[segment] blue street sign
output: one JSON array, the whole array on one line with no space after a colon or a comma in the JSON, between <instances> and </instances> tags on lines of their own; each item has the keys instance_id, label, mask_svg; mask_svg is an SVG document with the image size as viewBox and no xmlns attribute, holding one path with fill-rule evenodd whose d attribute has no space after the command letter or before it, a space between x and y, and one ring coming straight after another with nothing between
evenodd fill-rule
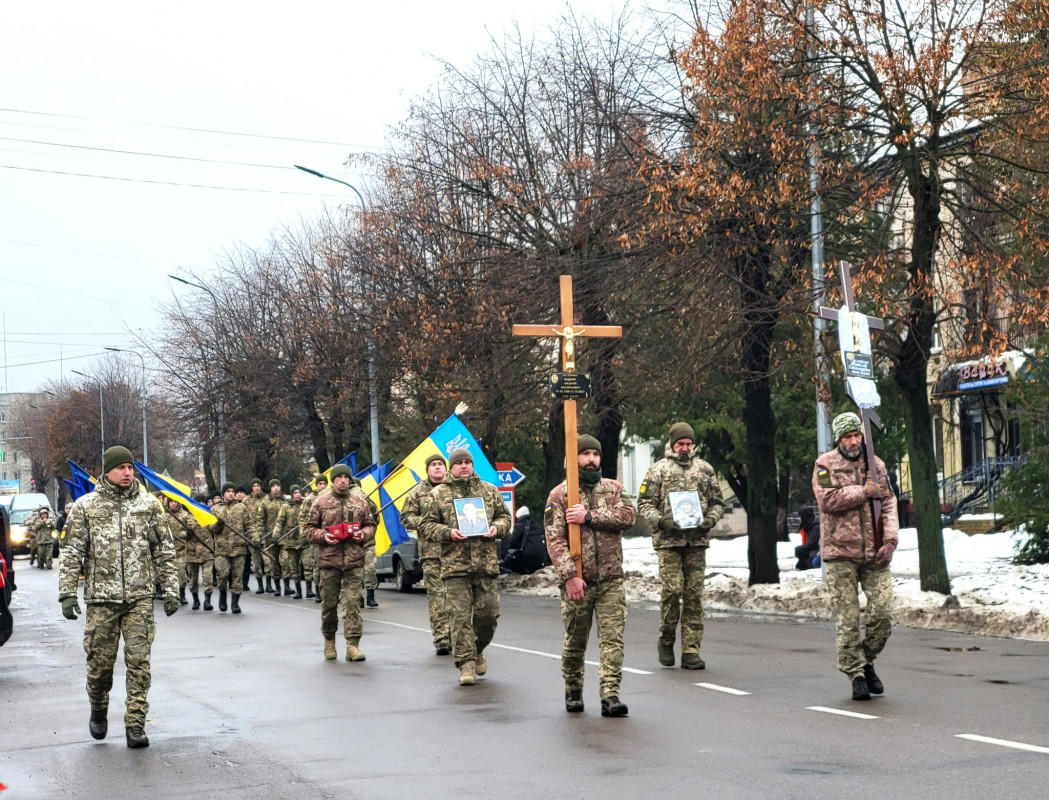
<instances>
[{"instance_id":1,"label":"blue street sign","mask_svg":"<svg viewBox=\"0 0 1049 800\"><path fill-rule=\"evenodd\" d=\"M522 472L515 467L509 470L498 470L498 476L502 487L514 487L524 480L525 476Z\"/></svg>"}]
</instances>

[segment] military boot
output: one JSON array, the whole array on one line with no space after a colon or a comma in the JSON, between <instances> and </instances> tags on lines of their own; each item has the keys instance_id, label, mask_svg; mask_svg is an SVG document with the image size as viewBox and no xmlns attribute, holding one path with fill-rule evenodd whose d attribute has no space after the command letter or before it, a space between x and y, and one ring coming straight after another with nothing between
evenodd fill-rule
<instances>
[{"instance_id":1,"label":"military boot","mask_svg":"<svg viewBox=\"0 0 1049 800\"><path fill-rule=\"evenodd\" d=\"M297 580L294 582L295 586L295 590L294 599L299 600L303 599L302 587L301 586L301 581Z\"/></svg>"},{"instance_id":2,"label":"military boot","mask_svg":"<svg viewBox=\"0 0 1049 800\"><path fill-rule=\"evenodd\" d=\"M255 592L257 594L261 594L266 592L266 588L264 584L263 577L261 576L256 576L257 581L258 583L258 587Z\"/></svg>"},{"instance_id":3,"label":"military boot","mask_svg":"<svg viewBox=\"0 0 1049 800\"><path fill-rule=\"evenodd\" d=\"M618 696L613 695L601 699L601 715L607 717L624 717L628 715L628 708L625 704L621 702Z\"/></svg>"},{"instance_id":4,"label":"military boot","mask_svg":"<svg viewBox=\"0 0 1049 800\"><path fill-rule=\"evenodd\" d=\"M475 663L474 671L477 676L482 676L486 674L487 670L487 663L482 653L477 653Z\"/></svg>"},{"instance_id":5,"label":"military boot","mask_svg":"<svg viewBox=\"0 0 1049 800\"><path fill-rule=\"evenodd\" d=\"M239 606L240 593L232 593L231 598L231 613L236 614L241 613L241 609Z\"/></svg>"},{"instance_id":6,"label":"military boot","mask_svg":"<svg viewBox=\"0 0 1049 800\"><path fill-rule=\"evenodd\" d=\"M325 639L324 644L324 656L325 660L335 660L337 657L334 639Z\"/></svg>"},{"instance_id":7,"label":"military boot","mask_svg":"<svg viewBox=\"0 0 1049 800\"><path fill-rule=\"evenodd\" d=\"M565 688L565 707L567 712L574 713L584 711L584 703L582 697L582 689L573 689Z\"/></svg>"},{"instance_id":8,"label":"military boot","mask_svg":"<svg viewBox=\"0 0 1049 800\"><path fill-rule=\"evenodd\" d=\"M701 670L705 669L705 663L698 653L682 653L681 666L683 669L694 670Z\"/></svg>"},{"instance_id":9,"label":"military boot","mask_svg":"<svg viewBox=\"0 0 1049 800\"><path fill-rule=\"evenodd\" d=\"M475 672L475 667L474 662L467 662L460 666L459 686L470 686L475 685L476 681Z\"/></svg>"},{"instance_id":10,"label":"military boot","mask_svg":"<svg viewBox=\"0 0 1049 800\"><path fill-rule=\"evenodd\" d=\"M306 589L305 598L314 598L315 594L313 590L313 581L309 579L305 581Z\"/></svg>"},{"instance_id":11,"label":"military boot","mask_svg":"<svg viewBox=\"0 0 1049 800\"><path fill-rule=\"evenodd\" d=\"M92 709L90 714L89 725L89 732L94 739L100 740L105 738L108 730L107 709Z\"/></svg>"},{"instance_id":12,"label":"military boot","mask_svg":"<svg viewBox=\"0 0 1049 800\"><path fill-rule=\"evenodd\" d=\"M273 591L274 595L279 597L282 593L281 588L281 582L280 578L273 578ZM269 579L267 577L267 582Z\"/></svg>"},{"instance_id":13,"label":"military boot","mask_svg":"<svg viewBox=\"0 0 1049 800\"><path fill-rule=\"evenodd\" d=\"M873 663L867 663L864 668L864 676L871 694L880 695L884 693L884 687L881 680L874 671Z\"/></svg>"},{"instance_id":14,"label":"military boot","mask_svg":"<svg viewBox=\"0 0 1049 800\"><path fill-rule=\"evenodd\" d=\"M204 598L203 610L209 611L213 610L213 606L211 602L212 591L205 591Z\"/></svg>"},{"instance_id":15,"label":"military boot","mask_svg":"<svg viewBox=\"0 0 1049 800\"><path fill-rule=\"evenodd\" d=\"M349 662L358 662L366 660L365 654L360 650L357 644L347 642L345 660Z\"/></svg>"},{"instance_id":16,"label":"military boot","mask_svg":"<svg viewBox=\"0 0 1049 800\"><path fill-rule=\"evenodd\" d=\"M861 675L854 678L852 682L852 699L855 701L867 701L871 699L871 693L867 682L864 676Z\"/></svg>"},{"instance_id":17,"label":"military boot","mask_svg":"<svg viewBox=\"0 0 1049 800\"><path fill-rule=\"evenodd\" d=\"M267 593L272 593L273 589L270 576L265 576L265 587L264 591ZM260 580L261 582L261 577Z\"/></svg>"},{"instance_id":18,"label":"military boot","mask_svg":"<svg viewBox=\"0 0 1049 800\"><path fill-rule=\"evenodd\" d=\"M220 589L219 594L219 608L220 612L225 612L227 609L227 589Z\"/></svg>"},{"instance_id":19,"label":"military boot","mask_svg":"<svg viewBox=\"0 0 1049 800\"><path fill-rule=\"evenodd\" d=\"M379 605L375 598L375 589L369 589L365 591L367 596L366 601L367 607L371 608L375 608Z\"/></svg>"},{"instance_id":20,"label":"military boot","mask_svg":"<svg viewBox=\"0 0 1049 800\"><path fill-rule=\"evenodd\" d=\"M675 658L673 641L667 642L660 638L657 643L657 655L660 664L664 666L674 666L675 662Z\"/></svg>"},{"instance_id":21,"label":"military boot","mask_svg":"<svg viewBox=\"0 0 1049 800\"><path fill-rule=\"evenodd\" d=\"M289 597L293 595L292 582L291 578L284 578L284 596ZM301 590L300 590L298 599L301 599Z\"/></svg>"},{"instance_id":22,"label":"military boot","mask_svg":"<svg viewBox=\"0 0 1049 800\"><path fill-rule=\"evenodd\" d=\"M186 598L186 590L184 586L180 587L179 594L179 604L184 605L188 604L188 600Z\"/></svg>"},{"instance_id":23,"label":"military boot","mask_svg":"<svg viewBox=\"0 0 1049 800\"><path fill-rule=\"evenodd\" d=\"M192 603L191 610L200 610L200 604L199 593L193 591L191 594L192 599Z\"/></svg>"},{"instance_id":24,"label":"military boot","mask_svg":"<svg viewBox=\"0 0 1049 800\"><path fill-rule=\"evenodd\" d=\"M363 609L365 606L365 601L363 593L358 599L359 599L359 607Z\"/></svg>"},{"instance_id":25,"label":"military boot","mask_svg":"<svg viewBox=\"0 0 1049 800\"><path fill-rule=\"evenodd\" d=\"M127 746L133 749L149 747L149 740L141 726L132 726L126 728L126 736Z\"/></svg>"}]
</instances>

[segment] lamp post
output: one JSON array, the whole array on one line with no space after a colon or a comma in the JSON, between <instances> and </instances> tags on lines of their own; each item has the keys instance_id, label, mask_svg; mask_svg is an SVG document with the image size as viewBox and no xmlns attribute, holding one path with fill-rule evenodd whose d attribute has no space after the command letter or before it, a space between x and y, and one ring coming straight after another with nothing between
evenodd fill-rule
<instances>
[{"instance_id":1,"label":"lamp post","mask_svg":"<svg viewBox=\"0 0 1049 800\"><path fill-rule=\"evenodd\" d=\"M77 370L70 371L98 384L99 389L100 409L100 428L101 454L102 460L99 466L104 469L105 438L104 431L104 417L103 388L102 381Z\"/></svg>"},{"instance_id":2,"label":"lamp post","mask_svg":"<svg viewBox=\"0 0 1049 800\"><path fill-rule=\"evenodd\" d=\"M222 372L220 379L220 390L217 411L218 442L219 450L219 483L223 486L227 481L227 464L224 427L224 416L225 368L220 359L220 365ZM185 285L202 290L210 296L217 311L218 307L218 301L213 291L205 285L190 281L170 273L168 277Z\"/></svg>"},{"instance_id":3,"label":"lamp post","mask_svg":"<svg viewBox=\"0 0 1049 800\"><path fill-rule=\"evenodd\" d=\"M141 362L142 370L141 393L142 419L143 450L142 457L143 463L149 465L148 452L148 447L146 395L147 389L145 360L141 353L131 350L114 347L104 347L105 350L116 352L127 353L137 356Z\"/></svg>"},{"instance_id":4,"label":"lamp post","mask_svg":"<svg viewBox=\"0 0 1049 800\"><path fill-rule=\"evenodd\" d=\"M380 443L376 363L374 331L367 338L369 393L370 421L371 452L374 464L380 463ZM366 204L360 191L352 184L304 166L295 164L295 168L306 173L322 179L326 179L350 188L358 196L363 212L366 208Z\"/></svg>"}]
</instances>

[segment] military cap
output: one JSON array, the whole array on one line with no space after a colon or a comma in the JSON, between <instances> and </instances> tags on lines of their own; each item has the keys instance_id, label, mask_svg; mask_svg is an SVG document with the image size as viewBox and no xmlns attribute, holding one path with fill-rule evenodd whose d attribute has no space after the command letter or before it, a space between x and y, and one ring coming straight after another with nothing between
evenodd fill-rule
<instances>
[{"instance_id":1,"label":"military cap","mask_svg":"<svg viewBox=\"0 0 1049 800\"><path fill-rule=\"evenodd\" d=\"M293 494L297 491L301 491L301 487L297 484L292 484L289 490L289 493Z\"/></svg>"},{"instance_id":2,"label":"military cap","mask_svg":"<svg viewBox=\"0 0 1049 800\"><path fill-rule=\"evenodd\" d=\"M227 481L221 485L221 493L225 494L226 491L231 489L236 490L236 486L232 481Z\"/></svg>"},{"instance_id":3,"label":"military cap","mask_svg":"<svg viewBox=\"0 0 1049 800\"><path fill-rule=\"evenodd\" d=\"M845 412L835 417L832 424L834 443L837 444L845 434L852 432L863 433L863 427L859 416L852 412Z\"/></svg>"},{"instance_id":4,"label":"military cap","mask_svg":"<svg viewBox=\"0 0 1049 800\"><path fill-rule=\"evenodd\" d=\"M447 462L443 455L439 453L433 453L426 459L425 466L428 468L430 464L436 461L441 461L447 468Z\"/></svg>"},{"instance_id":5,"label":"military cap","mask_svg":"<svg viewBox=\"0 0 1049 800\"><path fill-rule=\"evenodd\" d=\"M577 453L581 453L585 450L590 449L596 450L599 454L603 454L601 443L597 438L588 434L584 434L577 438Z\"/></svg>"},{"instance_id":6,"label":"military cap","mask_svg":"<svg viewBox=\"0 0 1049 800\"><path fill-rule=\"evenodd\" d=\"M107 473L116 467L126 463L134 463L134 457L129 449L123 446L117 445L109 448L104 452L103 459L103 473Z\"/></svg>"},{"instance_id":7,"label":"military cap","mask_svg":"<svg viewBox=\"0 0 1049 800\"><path fill-rule=\"evenodd\" d=\"M278 478L271 478L268 482L268 488L272 488L275 486L280 486L281 482Z\"/></svg>"},{"instance_id":8,"label":"military cap","mask_svg":"<svg viewBox=\"0 0 1049 800\"><path fill-rule=\"evenodd\" d=\"M669 434L669 442L671 446L681 439L687 439L695 441L695 436L693 428L687 422L680 422L672 425Z\"/></svg>"},{"instance_id":9,"label":"military cap","mask_svg":"<svg viewBox=\"0 0 1049 800\"><path fill-rule=\"evenodd\" d=\"M348 465L342 464L338 464L332 468L330 474L333 481L337 476L344 475L352 478L352 472Z\"/></svg>"},{"instance_id":10,"label":"military cap","mask_svg":"<svg viewBox=\"0 0 1049 800\"><path fill-rule=\"evenodd\" d=\"M467 449L463 448L458 448L451 453L448 459L448 462L451 466L460 461L466 460L473 463L473 457Z\"/></svg>"}]
</instances>

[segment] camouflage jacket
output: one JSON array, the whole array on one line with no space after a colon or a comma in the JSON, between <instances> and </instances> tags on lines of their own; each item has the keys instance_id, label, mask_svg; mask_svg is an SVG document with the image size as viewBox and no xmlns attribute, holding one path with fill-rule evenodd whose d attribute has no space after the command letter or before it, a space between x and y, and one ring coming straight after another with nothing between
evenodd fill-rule
<instances>
[{"instance_id":1,"label":"camouflage jacket","mask_svg":"<svg viewBox=\"0 0 1049 800\"><path fill-rule=\"evenodd\" d=\"M164 511L153 496L143 491L137 479L125 490L103 477L92 492L81 497L74 504L67 521L66 546L59 577L59 599L76 596L80 574L85 578L84 598L87 604L130 602L153 597L156 582L162 585L165 596L178 596L178 584L173 544L163 519Z\"/></svg>"},{"instance_id":2,"label":"camouflage jacket","mask_svg":"<svg viewBox=\"0 0 1049 800\"><path fill-rule=\"evenodd\" d=\"M309 517L312 506L316 500L318 495L313 493L309 493L303 496L303 500L298 512L298 523L300 527L300 535L302 535L304 540L304 546L312 546L312 544L305 535L305 530L309 521Z\"/></svg>"},{"instance_id":3,"label":"camouflage jacket","mask_svg":"<svg viewBox=\"0 0 1049 800\"><path fill-rule=\"evenodd\" d=\"M268 494L259 504L257 512L257 519L256 526L260 533L260 539L264 540L263 544L269 544L273 539L273 534L276 528L279 515L286 502L282 496L274 498Z\"/></svg>"},{"instance_id":4,"label":"camouflage jacket","mask_svg":"<svg viewBox=\"0 0 1049 800\"><path fill-rule=\"evenodd\" d=\"M821 538L824 561L845 560L862 562L873 561L876 555L871 507L864 488L867 478L867 469L864 459L849 460L836 448L819 457L815 462L812 485L821 515ZM898 543L899 526L896 499L891 491L882 500L883 542L893 553ZM885 466L880 458L875 457L879 473L885 475Z\"/></svg>"},{"instance_id":5,"label":"camouflage jacket","mask_svg":"<svg viewBox=\"0 0 1049 800\"><path fill-rule=\"evenodd\" d=\"M717 476L711 465L696 456L694 447L687 462L679 462L669 443L665 450L665 457L648 470L639 490L638 506L639 514L652 524L653 548L660 549L679 547L709 547L709 532L725 514L725 505ZM673 518L669 498L670 491L698 491L704 521L700 527L666 531L659 527L660 520Z\"/></svg>"},{"instance_id":6,"label":"camouflage jacket","mask_svg":"<svg viewBox=\"0 0 1049 800\"><path fill-rule=\"evenodd\" d=\"M442 577L499 576L498 539L507 536L512 525L511 517L498 490L475 475L465 479L446 477L445 482L433 488L428 506L420 524L420 533L423 539L440 543ZM497 534L494 538L471 537L463 541L453 541L450 536L450 530L458 525L453 500L469 497L482 497L489 523L497 528Z\"/></svg>"},{"instance_id":7,"label":"camouflage jacket","mask_svg":"<svg viewBox=\"0 0 1049 800\"><path fill-rule=\"evenodd\" d=\"M299 520L303 500L296 501L286 501L280 509L274 529L274 541L280 539L279 547L283 549L301 549L306 543ZM292 533L288 532L295 529Z\"/></svg>"},{"instance_id":8,"label":"camouflage jacket","mask_svg":"<svg viewBox=\"0 0 1049 800\"><path fill-rule=\"evenodd\" d=\"M33 515L25 527L31 539L31 546L36 547L52 542L58 539L58 532L56 527L50 519L45 522L38 513Z\"/></svg>"},{"instance_id":9,"label":"camouflage jacket","mask_svg":"<svg viewBox=\"0 0 1049 800\"><path fill-rule=\"evenodd\" d=\"M170 512L165 509L162 519L170 534L175 548L175 552L176 560L184 563L186 555L186 547L187 533L184 527L178 523Z\"/></svg>"},{"instance_id":10,"label":"camouflage jacket","mask_svg":"<svg viewBox=\"0 0 1049 800\"><path fill-rule=\"evenodd\" d=\"M211 511L218 518L217 522L206 527L205 532L214 538L214 548L216 558L220 556L229 558L246 555L248 550L248 544L235 530L249 537L248 524L249 512L244 502L234 500L229 503L223 501L213 506Z\"/></svg>"},{"instance_id":11,"label":"camouflage jacket","mask_svg":"<svg viewBox=\"0 0 1049 800\"><path fill-rule=\"evenodd\" d=\"M591 515L591 522L580 526L582 558L582 577L587 584L623 577L622 532L635 524L637 512L623 492L623 486L615 480L603 478L592 488L581 483L579 501ZM567 508L567 484L563 482L550 491L544 515L548 552L563 584L577 575L575 564L571 557L565 513Z\"/></svg>"},{"instance_id":12,"label":"camouflage jacket","mask_svg":"<svg viewBox=\"0 0 1049 800\"><path fill-rule=\"evenodd\" d=\"M416 484L407 494L400 512L400 521L405 528L416 532L420 557L421 560L439 559L441 552L441 542L426 540L420 533L422 520L432 500L432 493L438 484L433 484L427 479Z\"/></svg>"},{"instance_id":13,"label":"camouflage jacket","mask_svg":"<svg viewBox=\"0 0 1049 800\"><path fill-rule=\"evenodd\" d=\"M375 506L363 493L358 482L352 479L348 491L340 495L330 489L321 493L311 507L307 524L304 533L308 540L317 545L316 563L319 568L349 569L363 566L365 557L365 545L375 538L377 511ZM362 541L347 539L331 544L324 540L327 527L343 522L359 524L364 537Z\"/></svg>"},{"instance_id":14,"label":"camouflage jacket","mask_svg":"<svg viewBox=\"0 0 1049 800\"><path fill-rule=\"evenodd\" d=\"M259 514L261 503L265 499L265 495L259 497L249 494L242 502L245 508L246 517L245 522L245 527L241 530L254 541L258 541L263 532L259 526Z\"/></svg>"},{"instance_id":15,"label":"camouflage jacket","mask_svg":"<svg viewBox=\"0 0 1049 800\"><path fill-rule=\"evenodd\" d=\"M184 508L180 508L176 513L167 512L172 516L172 528L181 530L184 534L186 541L186 561L193 563L203 563L213 559L215 546L213 534L209 533L209 528L201 527L191 513Z\"/></svg>"}]
</instances>

